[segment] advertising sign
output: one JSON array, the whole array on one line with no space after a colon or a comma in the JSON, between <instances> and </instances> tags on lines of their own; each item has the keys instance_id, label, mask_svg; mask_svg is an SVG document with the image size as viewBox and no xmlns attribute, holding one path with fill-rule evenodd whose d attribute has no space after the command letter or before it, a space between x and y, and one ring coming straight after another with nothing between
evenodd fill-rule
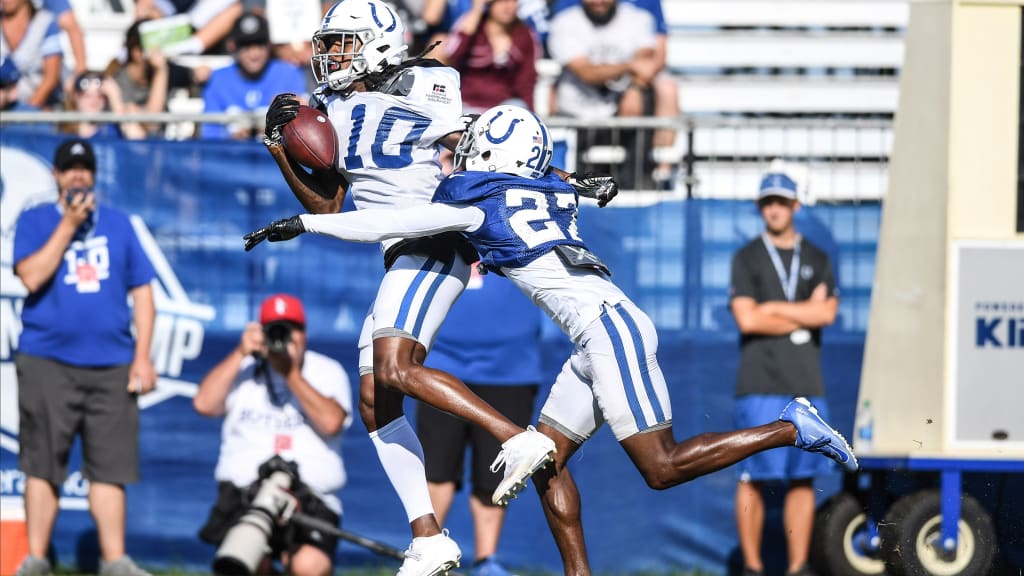
<instances>
[{"instance_id":1,"label":"advertising sign","mask_svg":"<svg viewBox=\"0 0 1024 576\"><path fill-rule=\"evenodd\" d=\"M1024 418L1020 415L1024 402L1024 242L959 241L954 243L950 356L951 400L948 404L951 413L950 441L955 447L994 450L996 454L1024 450Z\"/></svg>"}]
</instances>

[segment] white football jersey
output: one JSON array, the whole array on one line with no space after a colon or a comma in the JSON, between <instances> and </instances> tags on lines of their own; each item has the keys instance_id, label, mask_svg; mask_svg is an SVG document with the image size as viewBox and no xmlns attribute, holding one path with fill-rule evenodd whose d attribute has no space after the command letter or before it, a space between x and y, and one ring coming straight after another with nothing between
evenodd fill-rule
<instances>
[{"instance_id":1,"label":"white football jersey","mask_svg":"<svg viewBox=\"0 0 1024 576\"><path fill-rule=\"evenodd\" d=\"M440 148L439 139L451 133L463 130L459 73L450 67L411 67L401 73L388 92L353 92L347 95L334 93L324 99L327 113L337 133L339 145L338 169L349 182L348 192L358 209L403 207L430 202L437 185L443 177L439 156Z\"/></svg>"}]
</instances>

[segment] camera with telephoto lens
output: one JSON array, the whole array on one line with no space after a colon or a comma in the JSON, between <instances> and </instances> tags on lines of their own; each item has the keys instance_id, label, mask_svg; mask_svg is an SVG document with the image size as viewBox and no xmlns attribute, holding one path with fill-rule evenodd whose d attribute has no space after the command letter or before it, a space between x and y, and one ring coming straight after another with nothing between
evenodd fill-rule
<instances>
[{"instance_id":1,"label":"camera with telephoto lens","mask_svg":"<svg viewBox=\"0 0 1024 576\"><path fill-rule=\"evenodd\" d=\"M276 354L287 354L287 346L291 341L292 324L288 322L273 322L263 326L264 334L264 338L269 352Z\"/></svg>"},{"instance_id":2,"label":"camera with telephoto lens","mask_svg":"<svg viewBox=\"0 0 1024 576\"><path fill-rule=\"evenodd\" d=\"M227 576L248 576L256 573L264 557L272 552L270 541L275 525L286 525L297 508L298 501L291 491L293 484L299 482L296 463L286 461L279 456L275 456L259 467L259 484L256 493L244 515L228 531L217 551L212 567L215 574Z\"/></svg>"}]
</instances>

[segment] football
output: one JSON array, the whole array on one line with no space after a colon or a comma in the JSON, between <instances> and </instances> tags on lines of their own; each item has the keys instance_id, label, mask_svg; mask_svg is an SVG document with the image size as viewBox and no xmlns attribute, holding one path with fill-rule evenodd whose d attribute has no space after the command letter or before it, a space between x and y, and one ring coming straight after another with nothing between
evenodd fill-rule
<instances>
[{"instance_id":1,"label":"football","mask_svg":"<svg viewBox=\"0 0 1024 576\"><path fill-rule=\"evenodd\" d=\"M311 107L303 105L299 107L297 116L283 128L282 133L284 147L289 157L306 167L318 171L333 169L337 160L338 150L337 137L334 128L325 113Z\"/></svg>"}]
</instances>

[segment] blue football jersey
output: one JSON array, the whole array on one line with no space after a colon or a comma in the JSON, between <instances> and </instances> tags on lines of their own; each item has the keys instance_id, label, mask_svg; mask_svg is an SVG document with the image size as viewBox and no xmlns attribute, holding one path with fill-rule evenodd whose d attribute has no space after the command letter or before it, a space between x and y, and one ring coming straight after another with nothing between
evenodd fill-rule
<instances>
[{"instance_id":1,"label":"blue football jersey","mask_svg":"<svg viewBox=\"0 0 1024 576\"><path fill-rule=\"evenodd\" d=\"M443 180L435 191L433 202L449 204L471 204L484 211L486 217L479 229L467 235L478 249L483 264L494 270L503 267L518 268L534 261L557 245L585 247L577 229L577 213L578 197L574 188L555 175L550 174L539 180L501 173L465 171L456 173Z\"/></svg>"}]
</instances>

